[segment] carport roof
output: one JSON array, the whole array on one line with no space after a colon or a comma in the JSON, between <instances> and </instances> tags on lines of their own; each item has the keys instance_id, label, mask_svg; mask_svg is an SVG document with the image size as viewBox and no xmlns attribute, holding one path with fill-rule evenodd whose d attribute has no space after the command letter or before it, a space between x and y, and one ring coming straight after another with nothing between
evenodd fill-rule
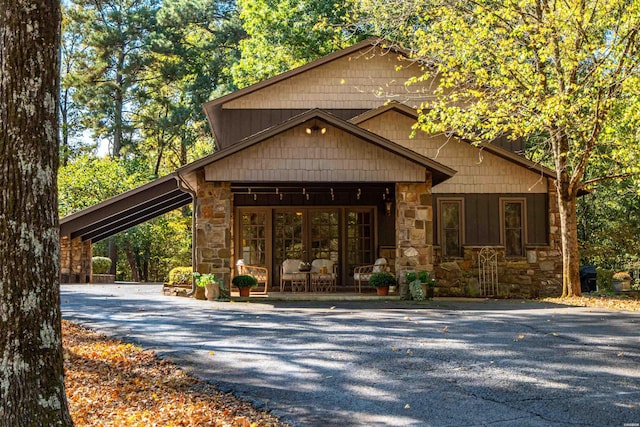
<instances>
[{"instance_id":1,"label":"carport roof","mask_svg":"<svg viewBox=\"0 0 640 427\"><path fill-rule=\"evenodd\" d=\"M70 235L72 239L78 237L95 242L102 240L148 220L186 205L192 202L192 195L181 189L175 176L169 175L158 179L65 217L60 220L60 235Z\"/></svg>"}]
</instances>

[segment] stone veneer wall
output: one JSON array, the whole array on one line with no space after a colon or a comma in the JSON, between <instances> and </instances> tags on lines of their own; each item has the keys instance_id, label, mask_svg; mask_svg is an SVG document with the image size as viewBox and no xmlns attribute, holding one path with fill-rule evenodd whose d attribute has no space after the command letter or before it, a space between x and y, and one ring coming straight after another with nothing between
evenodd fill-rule
<instances>
[{"instance_id":1,"label":"stone veneer wall","mask_svg":"<svg viewBox=\"0 0 640 427\"><path fill-rule=\"evenodd\" d=\"M555 184L549 179L549 245L542 247L525 247L525 258L504 258L504 247L494 247L498 255L498 297L534 298L560 295L562 290L562 259L560 250L561 244L559 212L555 190ZM436 284L435 296L480 296L478 254L482 247L469 246L464 248L464 255L462 259L441 261L441 247L434 247Z\"/></svg>"},{"instance_id":2,"label":"stone veneer wall","mask_svg":"<svg viewBox=\"0 0 640 427\"><path fill-rule=\"evenodd\" d=\"M90 283L92 276L92 244L91 240L82 241L80 237L71 240L70 235L60 236L60 263L61 271L60 283Z\"/></svg>"},{"instance_id":3,"label":"stone veneer wall","mask_svg":"<svg viewBox=\"0 0 640 427\"><path fill-rule=\"evenodd\" d=\"M199 171L197 179L197 194L195 211L196 219L196 270L200 273L214 273L223 282L226 289L230 289L231 267L231 261L233 250L232 234L233 224L232 210L233 200L230 182L209 182L204 179L204 173Z\"/></svg>"},{"instance_id":4,"label":"stone veneer wall","mask_svg":"<svg viewBox=\"0 0 640 427\"><path fill-rule=\"evenodd\" d=\"M422 270L433 271L433 220L431 186L431 179L429 175L425 183L396 183L396 248L395 269L396 275L402 282L405 270Z\"/></svg>"}]
</instances>

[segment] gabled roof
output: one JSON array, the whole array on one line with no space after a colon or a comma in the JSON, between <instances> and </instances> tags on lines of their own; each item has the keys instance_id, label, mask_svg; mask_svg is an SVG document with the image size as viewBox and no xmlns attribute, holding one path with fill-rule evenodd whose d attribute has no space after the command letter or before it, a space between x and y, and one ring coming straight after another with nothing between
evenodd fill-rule
<instances>
[{"instance_id":1,"label":"gabled roof","mask_svg":"<svg viewBox=\"0 0 640 427\"><path fill-rule=\"evenodd\" d=\"M262 81L239 90L233 92L216 99L208 102L203 105L203 107L207 113L207 107L226 103L230 101L270 86L328 63L353 54L367 48L371 48L379 46L407 57L409 56L408 52L381 38L370 38L317 59L301 66Z\"/></svg>"},{"instance_id":2,"label":"gabled roof","mask_svg":"<svg viewBox=\"0 0 640 427\"><path fill-rule=\"evenodd\" d=\"M294 117L280 124L267 129L242 140L233 145L194 162L179 169L175 173L180 176L186 175L200 168L225 158L286 131L302 124L315 120L320 120L336 128L351 134L368 142L424 167L431 172L433 185L440 183L453 176L456 171L440 163L426 157L394 142L344 120L323 110L313 109Z\"/></svg>"},{"instance_id":3,"label":"gabled roof","mask_svg":"<svg viewBox=\"0 0 640 427\"><path fill-rule=\"evenodd\" d=\"M408 57L409 53L403 49L384 39L375 37L377 38L370 38L317 59L301 66L233 92L203 104L203 109L216 139L216 147L219 148L217 140L216 130L214 125L216 112L221 110L223 104L276 84L331 62L369 48L382 47L389 51Z\"/></svg>"},{"instance_id":4,"label":"gabled roof","mask_svg":"<svg viewBox=\"0 0 640 427\"><path fill-rule=\"evenodd\" d=\"M517 154L503 148L494 145L490 143L484 143L474 144L471 140L460 138L460 140L485 150L499 157L517 164L528 169L538 171L548 178L557 179L555 171L535 162L529 160ZM416 120L418 119L418 114L416 110L403 104L399 103L395 101L391 101L385 105L355 117L349 120L350 122L358 125L366 121L390 111L394 111L405 115Z\"/></svg>"},{"instance_id":5,"label":"gabled roof","mask_svg":"<svg viewBox=\"0 0 640 427\"><path fill-rule=\"evenodd\" d=\"M95 243L148 220L186 205L192 202L192 196L180 188L175 176L165 176L92 206L60 219L60 235L69 235L73 238L80 237L84 240L90 239Z\"/></svg>"}]
</instances>

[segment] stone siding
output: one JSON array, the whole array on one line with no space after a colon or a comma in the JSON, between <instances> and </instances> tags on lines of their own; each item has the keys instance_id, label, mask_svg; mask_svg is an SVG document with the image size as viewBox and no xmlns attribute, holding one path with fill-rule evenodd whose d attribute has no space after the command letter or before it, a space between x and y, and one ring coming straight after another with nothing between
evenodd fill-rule
<instances>
[{"instance_id":1,"label":"stone siding","mask_svg":"<svg viewBox=\"0 0 640 427\"><path fill-rule=\"evenodd\" d=\"M231 274L231 257L233 250L232 230L233 226L233 198L229 182L209 182L205 181L203 172L199 172L197 179L197 195L195 211L196 219L195 243L196 247L196 271L200 273L214 273L224 284L225 288L229 290Z\"/></svg>"},{"instance_id":2,"label":"stone siding","mask_svg":"<svg viewBox=\"0 0 640 427\"><path fill-rule=\"evenodd\" d=\"M525 257L519 258L505 258L504 247L499 246L493 247L498 254L498 297L525 298L533 298L551 296L560 296L562 289L562 264L558 206L554 187L549 181L549 245L541 247L530 246L525 248ZM437 285L435 292L436 296L482 296L479 281L479 271L478 254L482 247L474 246L465 246L463 258L442 260L440 247L434 247L435 272Z\"/></svg>"},{"instance_id":3,"label":"stone siding","mask_svg":"<svg viewBox=\"0 0 640 427\"><path fill-rule=\"evenodd\" d=\"M82 241L80 237L73 239L68 235L60 236L60 263L61 271L60 283L90 283L92 278L92 244L91 240Z\"/></svg>"},{"instance_id":4,"label":"stone siding","mask_svg":"<svg viewBox=\"0 0 640 427\"><path fill-rule=\"evenodd\" d=\"M431 188L431 177L425 183L396 183L396 246L395 269L397 277L402 278L406 270L421 270L434 271L432 247L433 237L432 233L433 227L433 218Z\"/></svg>"}]
</instances>

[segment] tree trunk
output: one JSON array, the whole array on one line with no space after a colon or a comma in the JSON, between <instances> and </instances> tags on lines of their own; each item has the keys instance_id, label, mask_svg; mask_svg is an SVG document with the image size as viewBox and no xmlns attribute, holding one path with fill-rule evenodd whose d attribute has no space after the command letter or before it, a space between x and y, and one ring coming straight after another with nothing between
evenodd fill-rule
<instances>
[{"instance_id":1,"label":"tree trunk","mask_svg":"<svg viewBox=\"0 0 640 427\"><path fill-rule=\"evenodd\" d=\"M116 241L114 237L111 237L108 242L108 247L109 257L112 262L109 270L109 274L116 276L117 272L118 254L118 249Z\"/></svg>"},{"instance_id":2,"label":"tree trunk","mask_svg":"<svg viewBox=\"0 0 640 427\"><path fill-rule=\"evenodd\" d=\"M56 0L0 0L0 130L0 236L0 391L0 426L72 426L64 388L59 285L60 261L56 179L59 157L58 97L59 86L60 2Z\"/></svg>"},{"instance_id":3,"label":"tree trunk","mask_svg":"<svg viewBox=\"0 0 640 427\"><path fill-rule=\"evenodd\" d=\"M577 194L570 191L560 182L558 188L558 202L560 217L561 235L563 266L563 284L562 297L577 296L581 296L581 289L579 271L579 265L580 261L578 247L578 233L576 209L577 207Z\"/></svg>"},{"instance_id":4,"label":"tree trunk","mask_svg":"<svg viewBox=\"0 0 640 427\"><path fill-rule=\"evenodd\" d=\"M132 277L134 282L138 282L140 281L140 277L138 269L132 246L131 246L130 242L127 242L126 251L127 258L132 272Z\"/></svg>"}]
</instances>

